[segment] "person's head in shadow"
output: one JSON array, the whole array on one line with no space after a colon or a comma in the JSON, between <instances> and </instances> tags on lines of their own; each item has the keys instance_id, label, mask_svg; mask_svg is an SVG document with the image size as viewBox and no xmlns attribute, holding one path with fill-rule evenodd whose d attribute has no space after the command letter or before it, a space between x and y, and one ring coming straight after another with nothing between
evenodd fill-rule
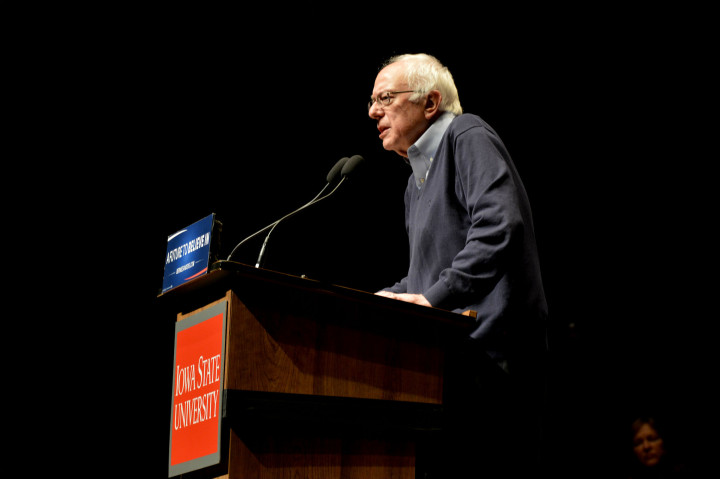
<instances>
[{"instance_id":1,"label":"person's head in shadow","mask_svg":"<svg viewBox=\"0 0 720 479\"><path fill-rule=\"evenodd\" d=\"M685 469L676 454L669 432L665 429L663 424L654 417L639 417L633 421L631 426L632 442L632 466L630 472L630 478L643 478L650 477L655 478L684 477Z\"/></svg>"},{"instance_id":2,"label":"person's head in shadow","mask_svg":"<svg viewBox=\"0 0 720 479\"><path fill-rule=\"evenodd\" d=\"M665 448L664 439L661 431L654 418L638 418L632 423L633 441L633 450L636 458L643 467L652 468L658 466L664 458L665 454Z\"/></svg>"}]
</instances>

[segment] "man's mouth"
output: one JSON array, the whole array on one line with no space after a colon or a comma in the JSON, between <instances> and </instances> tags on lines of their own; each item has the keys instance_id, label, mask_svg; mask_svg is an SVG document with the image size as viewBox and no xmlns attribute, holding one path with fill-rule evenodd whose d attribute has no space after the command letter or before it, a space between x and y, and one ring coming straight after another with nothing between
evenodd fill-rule
<instances>
[{"instance_id":1,"label":"man's mouth","mask_svg":"<svg viewBox=\"0 0 720 479\"><path fill-rule=\"evenodd\" d=\"M385 132L389 130L389 127L379 126L378 125L378 129L380 132L379 138L380 136L381 140L384 136Z\"/></svg>"}]
</instances>

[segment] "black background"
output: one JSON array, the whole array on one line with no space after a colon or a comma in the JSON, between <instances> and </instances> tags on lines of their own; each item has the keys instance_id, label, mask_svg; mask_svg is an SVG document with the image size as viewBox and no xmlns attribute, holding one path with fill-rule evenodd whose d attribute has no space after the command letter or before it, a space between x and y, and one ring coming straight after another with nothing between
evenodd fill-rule
<instances>
[{"instance_id":1,"label":"black background","mask_svg":"<svg viewBox=\"0 0 720 479\"><path fill-rule=\"evenodd\" d=\"M89 250L96 261L112 261L115 280L83 278L96 299L112 298L113 307L102 307L83 326L104 336L91 347L105 373L96 377L101 406L88 427L90 437L114 437L113 446L92 448L100 462L131 470L141 463L149 478L166 475L172 375L173 317L155 298L161 288L167 236L213 212L224 222L223 251L226 255L238 241L308 201L325 185L325 175L339 158L359 154L366 159L363 170L331 198L283 223L274 232L266 254L267 268L373 292L404 275L407 257L403 218L403 192L410 170L396 154L382 150L374 122L367 117L366 105L380 64L392 54L424 52L437 56L453 73L464 110L486 119L504 140L523 179L531 201L551 321L551 374L546 442L548 470L567 475L619 471L629 422L636 413L658 414L672 422L690 461L701 461L697 437L707 426L711 352L703 345L715 313L701 306L708 293L704 247L712 221L703 209L708 191L704 186L706 155L695 147L702 134L695 109L706 100L696 87L706 68L703 31L679 32L670 17L659 26L641 16L622 20L620 15L593 27L581 17L527 30L505 16L502 28L487 19L450 29L405 26L400 33L371 22L363 28L297 23L288 29L268 22L254 29L202 19L157 18L152 22L115 26L108 36L100 25L73 41L72 56L83 74L65 71L84 95L82 129L69 136L85 140L81 153L93 159L85 191L71 206L89 220ZM261 239L244 244L236 259L254 265ZM98 434L95 421L106 424Z\"/></svg>"}]
</instances>

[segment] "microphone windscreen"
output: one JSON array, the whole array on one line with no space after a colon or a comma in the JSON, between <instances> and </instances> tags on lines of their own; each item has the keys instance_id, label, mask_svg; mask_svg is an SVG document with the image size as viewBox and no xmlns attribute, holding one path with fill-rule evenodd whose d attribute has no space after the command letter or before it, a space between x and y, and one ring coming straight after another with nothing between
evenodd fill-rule
<instances>
[{"instance_id":1,"label":"microphone windscreen","mask_svg":"<svg viewBox=\"0 0 720 479\"><path fill-rule=\"evenodd\" d=\"M344 166L349 160L348 156L339 160L332 168L328 173L326 178L328 183L332 183L337 178Z\"/></svg>"},{"instance_id":2,"label":"microphone windscreen","mask_svg":"<svg viewBox=\"0 0 720 479\"><path fill-rule=\"evenodd\" d=\"M363 157L359 155L355 155L349 159L342 168L341 175L345 177L351 174L358 166L360 164L364 161Z\"/></svg>"}]
</instances>

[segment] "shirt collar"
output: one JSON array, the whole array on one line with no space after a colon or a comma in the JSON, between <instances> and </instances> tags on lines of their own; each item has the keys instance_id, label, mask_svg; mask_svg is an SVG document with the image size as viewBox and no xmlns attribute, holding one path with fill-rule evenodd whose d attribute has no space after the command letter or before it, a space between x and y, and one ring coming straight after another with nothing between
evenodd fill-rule
<instances>
[{"instance_id":1,"label":"shirt collar","mask_svg":"<svg viewBox=\"0 0 720 479\"><path fill-rule=\"evenodd\" d=\"M422 135L408 150L408 161L413 171L417 187L420 188L424 183L427 178L434 156L446 130L455 117L454 113L444 112Z\"/></svg>"}]
</instances>

